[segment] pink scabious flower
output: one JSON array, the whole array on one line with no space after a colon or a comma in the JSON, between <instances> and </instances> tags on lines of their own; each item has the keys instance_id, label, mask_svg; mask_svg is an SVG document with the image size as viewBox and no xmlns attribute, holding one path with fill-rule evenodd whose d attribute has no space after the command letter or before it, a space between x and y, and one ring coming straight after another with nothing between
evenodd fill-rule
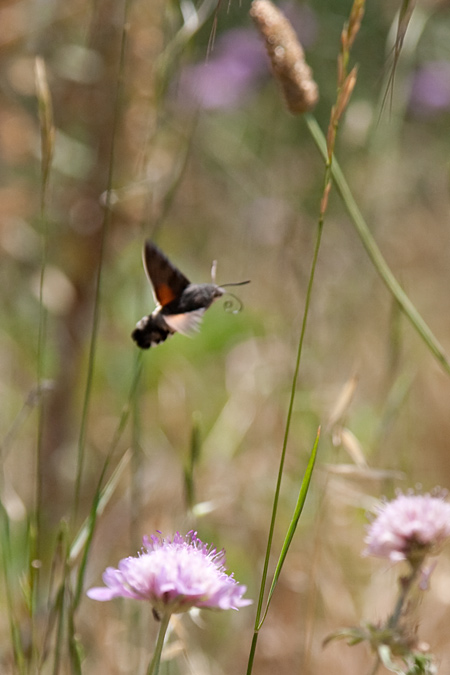
<instances>
[{"instance_id":1,"label":"pink scabious flower","mask_svg":"<svg viewBox=\"0 0 450 675\"><path fill-rule=\"evenodd\" d=\"M246 588L225 572L225 550L218 551L200 540L195 532L191 531L184 536L177 532L172 539L164 539L161 534L143 538L143 552L136 557L129 557L121 560L117 569L110 567L103 573L103 580L107 587L93 587L86 592L90 598L101 601L106 601L118 597L123 597L149 601L158 615L186 612L192 608L235 609L251 604L251 600L243 599Z\"/></svg>"},{"instance_id":2,"label":"pink scabious flower","mask_svg":"<svg viewBox=\"0 0 450 675\"><path fill-rule=\"evenodd\" d=\"M393 501L384 503L377 508L377 515L369 527L365 542L367 546L363 554L387 558L394 562L407 559L411 564L420 563L428 553L436 552L450 536L450 504L445 501L445 492L436 496L409 494L400 494Z\"/></svg>"}]
</instances>

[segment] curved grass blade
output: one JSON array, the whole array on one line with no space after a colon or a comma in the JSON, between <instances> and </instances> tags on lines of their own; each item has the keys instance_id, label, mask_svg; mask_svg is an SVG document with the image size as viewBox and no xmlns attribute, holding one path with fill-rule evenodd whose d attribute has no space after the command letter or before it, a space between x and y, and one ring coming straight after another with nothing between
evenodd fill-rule
<instances>
[{"instance_id":1,"label":"curved grass blade","mask_svg":"<svg viewBox=\"0 0 450 675\"><path fill-rule=\"evenodd\" d=\"M269 592L265 610L261 620L258 626L258 630L262 627L268 611L272 597L288 552L301 515L309 488L317 454L318 445L320 437L320 427L319 427L302 482L294 513L287 531L274 574L271 586Z\"/></svg>"},{"instance_id":2,"label":"curved grass blade","mask_svg":"<svg viewBox=\"0 0 450 675\"><path fill-rule=\"evenodd\" d=\"M446 372L450 374L450 363L443 348L398 282L389 267L372 235L366 222L352 194L349 186L335 157L333 157L331 168L332 176L337 189L345 205L356 230L369 257L382 280L398 303L401 309L428 348ZM326 142L318 123L312 115L308 114L305 117L308 128L323 158L327 162L327 151Z\"/></svg>"},{"instance_id":3,"label":"curved grass blade","mask_svg":"<svg viewBox=\"0 0 450 675\"><path fill-rule=\"evenodd\" d=\"M261 613L267 573L268 556L266 556L265 564L258 603L255 625L249 656L247 670L247 675L252 674L253 665L259 633L267 614L272 596L278 580L298 523L308 491L313 470L315 463L320 433L320 427L319 429L311 453L310 457L302 482L295 510L284 541L268 596L265 609L261 618ZM270 552L270 546L267 551Z\"/></svg>"}]
</instances>

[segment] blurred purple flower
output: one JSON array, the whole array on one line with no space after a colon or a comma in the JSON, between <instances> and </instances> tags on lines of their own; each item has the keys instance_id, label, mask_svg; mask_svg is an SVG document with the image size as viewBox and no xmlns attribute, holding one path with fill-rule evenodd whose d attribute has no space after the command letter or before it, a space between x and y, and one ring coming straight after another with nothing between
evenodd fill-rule
<instances>
[{"instance_id":1,"label":"blurred purple flower","mask_svg":"<svg viewBox=\"0 0 450 675\"><path fill-rule=\"evenodd\" d=\"M186 66L180 73L177 95L178 103L184 105L199 106L204 109L230 109L237 106L254 91L258 84L269 72L269 65L263 42L253 29L236 28L228 31L219 37L208 60L192 65ZM282 8L298 33L303 46L307 46L314 41L316 32L315 14L306 6L299 9L297 5L288 2Z\"/></svg>"},{"instance_id":2,"label":"blurred purple flower","mask_svg":"<svg viewBox=\"0 0 450 675\"><path fill-rule=\"evenodd\" d=\"M427 63L418 69L414 76L410 100L410 109L414 113L426 116L439 112L450 109L450 61L437 61Z\"/></svg>"},{"instance_id":3,"label":"blurred purple flower","mask_svg":"<svg viewBox=\"0 0 450 675\"><path fill-rule=\"evenodd\" d=\"M365 541L367 547L363 554L387 558L394 562L407 559L413 564L422 561L426 554L437 550L450 536L450 504L444 500L444 495L434 496L428 495L400 494L397 498L378 507L376 517L368 528L368 533Z\"/></svg>"},{"instance_id":4,"label":"blurred purple flower","mask_svg":"<svg viewBox=\"0 0 450 675\"><path fill-rule=\"evenodd\" d=\"M90 598L101 601L106 601L118 597L123 597L149 601L158 615L177 613L188 611L192 608L235 609L251 604L252 600L242 599L247 587L238 584L232 575L226 575L224 565L225 553L203 543L192 530L185 536L176 533L172 540L155 535L143 539L144 552L136 557L129 557L120 561L117 569L110 567L103 573L103 580L107 587L93 587L86 592Z\"/></svg>"},{"instance_id":5,"label":"blurred purple flower","mask_svg":"<svg viewBox=\"0 0 450 675\"><path fill-rule=\"evenodd\" d=\"M267 71L267 66L264 46L255 33L245 29L235 29L229 31L220 38L212 55L206 61L185 67L181 72L178 88L178 101L184 104L197 105L205 109L232 108L239 104L243 97L247 96L254 88L258 80Z\"/></svg>"}]
</instances>

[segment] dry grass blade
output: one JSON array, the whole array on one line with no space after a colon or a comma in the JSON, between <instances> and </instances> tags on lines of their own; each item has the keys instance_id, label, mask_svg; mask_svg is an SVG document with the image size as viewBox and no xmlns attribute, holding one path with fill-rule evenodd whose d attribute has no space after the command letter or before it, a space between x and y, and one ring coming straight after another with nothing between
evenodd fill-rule
<instances>
[{"instance_id":1,"label":"dry grass blade","mask_svg":"<svg viewBox=\"0 0 450 675\"><path fill-rule=\"evenodd\" d=\"M44 185L47 185L54 149L54 141L55 133L53 121L53 111L51 97L49 88L45 63L41 57L37 57L35 63L35 74L36 90L38 102L41 133L41 156L43 180Z\"/></svg>"},{"instance_id":2,"label":"dry grass blade","mask_svg":"<svg viewBox=\"0 0 450 675\"><path fill-rule=\"evenodd\" d=\"M333 432L333 445L343 447L357 467L362 468L368 467L367 461L365 457L363 449L355 434L345 427L338 427Z\"/></svg>"},{"instance_id":3,"label":"dry grass blade","mask_svg":"<svg viewBox=\"0 0 450 675\"><path fill-rule=\"evenodd\" d=\"M331 412L327 424L327 430L329 430L337 423L341 420L346 413L353 399L358 383L358 376L352 375L342 388Z\"/></svg>"}]
</instances>

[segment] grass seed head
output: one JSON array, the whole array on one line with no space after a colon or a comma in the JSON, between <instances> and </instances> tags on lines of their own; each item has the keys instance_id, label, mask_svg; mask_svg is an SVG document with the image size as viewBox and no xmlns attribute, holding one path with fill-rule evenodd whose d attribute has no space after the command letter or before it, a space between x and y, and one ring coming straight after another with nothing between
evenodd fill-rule
<instances>
[{"instance_id":1,"label":"grass seed head","mask_svg":"<svg viewBox=\"0 0 450 675\"><path fill-rule=\"evenodd\" d=\"M311 68L307 65L302 47L290 22L270 0L253 0L250 11L250 15L265 41L267 51L271 61L273 73L281 86L288 109L294 114L301 114L313 109L318 101L318 87L313 78Z\"/></svg>"}]
</instances>

